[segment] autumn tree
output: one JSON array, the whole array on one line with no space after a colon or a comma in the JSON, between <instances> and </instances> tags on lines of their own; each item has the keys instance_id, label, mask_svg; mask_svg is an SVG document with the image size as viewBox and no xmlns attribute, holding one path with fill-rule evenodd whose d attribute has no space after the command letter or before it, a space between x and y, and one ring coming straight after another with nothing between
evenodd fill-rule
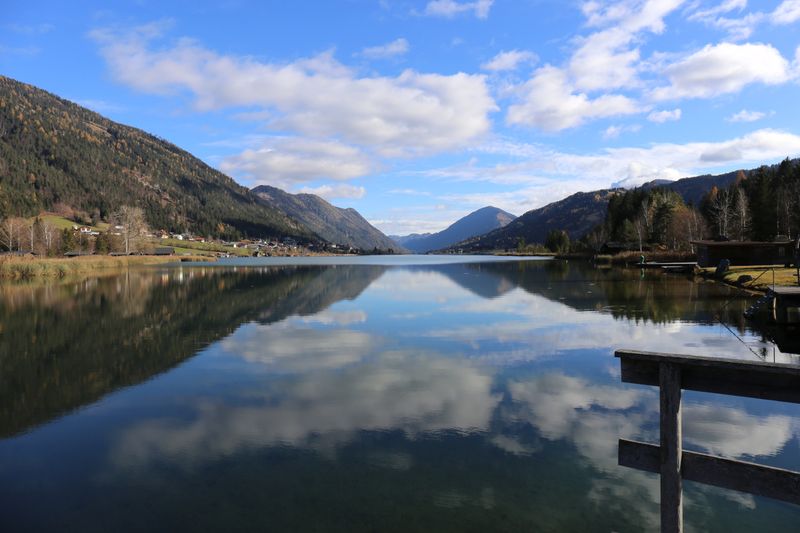
<instances>
[{"instance_id":1,"label":"autumn tree","mask_svg":"<svg viewBox=\"0 0 800 533\"><path fill-rule=\"evenodd\" d=\"M143 211L140 207L122 206L114 216L114 222L119 228L125 253L128 254L135 250L141 238L146 234L148 230Z\"/></svg>"}]
</instances>

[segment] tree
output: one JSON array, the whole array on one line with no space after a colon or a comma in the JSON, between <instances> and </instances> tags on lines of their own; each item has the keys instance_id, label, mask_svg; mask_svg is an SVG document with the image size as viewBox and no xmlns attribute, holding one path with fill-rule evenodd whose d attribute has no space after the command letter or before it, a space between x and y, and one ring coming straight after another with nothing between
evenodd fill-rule
<instances>
[{"instance_id":1,"label":"tree","mask_svg":"<svg viewBox=\"0 0 800 533\"><path fill-rule=\"evenodd\" d=\"M667 233L667 238L666 242L671 249L676 250L694 251L692 241L701 239L705 232L705 224L702 215L695 209L691 207L683 205L679 205L674 208Z\"/></svg>"},{"instance_id":2,"label":"tree","mask_svg":"<svg viewBox=\"0 0 800 533\"><path fill-rule=\"evenodd\" d=\"M16 217L8 217L0 223L0 244L8 251L20 248L21 240L21 233L24 224L24 220Z\"/></svg>"},{"instance_id":3,"label":"tree","mask_svg":"<svg viewBox=\"0 0 800 533\"><path fill-rule=\"evenodd\" d=\"M732 207L731 195L728 189L716 190L716 188L712 190L712 197L710 203L710 211L714 225L719 236L728 237L729 225L731 219Z\"/></svg>"},{"instance_id":4,"label":"tree","mask_svg":"<svg viewBox=\"0 0 800 533\"><path fill-rule=\"evenodd\" d=\"M111 250L111 245L110 236L108 232L103 232L98 235L95 241L95 249L96 253L101 254L108 254Z\"/></svg>"},{"instance_id":5,"label":"tree","mask_svg":"<svg viewBox=\"0 0 800 533\"><path fill-rule=\"evenodd\" d=\"M566 231L554 229L548 233L545 242L545 246L552 252L559 253L568 252L570 248L570 240Z\"/></svg>"},{"instance_id":6,"label":"tree","mask_svg":"<svg viewBox=\"0 0 800 533\"><path fill-rule=\"evenodd\" d=\"M77 245L73 231L68 228L64 228L61 233L61 247L62 253L65 253L75 251Z\"/></svg>"},{"instance_id":7,"label":"tree","mask_svg":"<svg viewBox=\"0 0 800 533\"><path fill-rule=\"evenodd\" d=\"M56 227L48 221L41 221L40 227L41 231L41 238L43 242L46 255L51 255L56 252L57 246L58 233Z\"/></svg>"},{"instance_id":8,"label":"tree","mask_svg":"<svg viewBox=\"0 0 800 533\"><path fill-rule=\"evenodd\" d=\"M739 241L744 241L748 234L750 225L749 202L746 193L742 188L736 187L732 194L733 198L733 204L732 223L734 234Z\"/></svg>"},{"instance_id":9,"label":"tree","mask_svg":"<svg viewBox=\"0 0 800 533\"><path fill-rule=\"evenodd\" d=\"M127 206L122 206L114 217L114 221L119 227L124 247L124 252L128 254L135 250L140 239L147 231L147 226L142 208Z\"/></svg>"}]
</instances>

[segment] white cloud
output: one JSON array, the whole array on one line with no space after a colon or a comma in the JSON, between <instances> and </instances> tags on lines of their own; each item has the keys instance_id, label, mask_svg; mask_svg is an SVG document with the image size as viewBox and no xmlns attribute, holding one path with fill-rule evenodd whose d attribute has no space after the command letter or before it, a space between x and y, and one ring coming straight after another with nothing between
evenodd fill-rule
<instances>
[{"instance_id":1,"label":"white cloud","mask_svg":"<svg viewBox=\"0 0 800 533\"><path fill-rule=\"evenodd\" d=\"M730 122L754 122L759 120L767 116L767 113L757 111L753 111L742 109L742 110L730 116L726 120Z\"/></svg>"},{"instance_id":2,"label":"white cloud","mask_svg":"<svg viewBox=\"0 0 800 533\"><path fill-rule=\"evenodd\" d=\"M713 7L704 9L699 9L693 13L687 18L690 20L705 20L733 11L741 11L747 7L747 0L725 0Z\"/></svg>"},{"instance_id":3,"label":"white cloud","mask_svg":"<svg viewBox=\"0 0 800 533\"><path fill-rule=\"evenodd\" d=\"M407 53L409 49L409 44L407 40L403 38L399 38L384 45L364 48L360 53L361 56L372 59L379 59L393 57Z\"/></svg>"},{"instance_id":4,"label":"white cloud","mask_svg":"<svg viewBox=\"0 0 800 533\"><path fill-rule=\"evenodd\" d=\"M239 154L225 158L219 167L222 171L236 176L250 185L267 184L289 189L295 184L320 179L347 180L367 174L376 167L370 159L355 147L332 141L315 140L293 137L278 137L269 139L258 148L245 150Z\"/></svg>"},{"instance_id":5,"label":"white cloud","mask_svg":"<svg viewBox=\"0 0 800 533\"><path fill-rule=\"evenodd\" d=\"M779 25L790 24L800 20L800 0L784 0L775 10L770 16L772 22Z\"/></svg>"},{"instance_id":6,"label":"white cloud","mask_svg":"<svg viewBox=\"0 0 800 533\"><path fill-rule=\"evenodd\" d=\"M463 164L426 170L423 175L440 180L484 182L502 185L517 185L513 189L500 192L452 193L442 196L443 200L462 205L477 207L490 204L515 213L521 213L561 199L577 192L608 188L612 186L632 187L656 179L674 180L717 170L727 170L800 156L800 136L779 130L761 129L740 137L718 142L657 143L644 147L624 147L606 148L594 154L578 154L559 151L532 144L492 143L483 148L491 155L512 155L517 162L482 166L476 157Z\"/></svg>"},{"instance_id":7,"label":"white cloud","mask_svg":"<svg viewBox=\"0 0 800 533\"><path fill-rule=\"evenodd\" d=\"M508 107L507 123L528 125L548 131L558 131L578 126L593 119L639 113L647 109L630 96L607 91L629 91L643 86L638 74L645 66L641 61L639 48L635 46L646 32L658 34L665 30L664 18L681 5L684 0L632 0L605 5L595 2L584 3L582 7L588 26L600 30L576 40L577 47L564 68L547 65L537 70L528 82L516 89L520 101ZM590 94L601 91L596 97Z\"/></svg>"},{"instance_id":8,"label":"white cloud","mask_svg":"<svg viewBox=\"0 0 800 533\"><path fill-rule=\"evenodd\" d=\"M716 6L705 9L699 9L690 14L688 20L700 22L708 26L727 31L730 39L735 40L741 40L749 38L755 29L755 27L765 19L765 15L760 12L749 13L744 16L737 18L729 17L725 15L734 11L741 12L747 7L747 0L725 0Z\"/></svg>"},{"instance_id":9,"label":"white cloud","mask_svg":"<svg viewBox=\"0 0 800 533\"><path fill-rule=\"evenodd\" d=\"M470 2L460 2L453 0L432 0L427 3L423 14L434 16L439 16L451 18L459 14L472 11L478 19L486 19L495 0L478 0Z\"/></svg>"},{"instance_id":10,"label":"white cloud","mask_svg":"<svg viewBox=\"0 0 800 533\"><path fill-rule=\"evenodd\" d=\"M638 124L633 124L631 125L614 125L610 126L604 131L602 135L604 139L615 139L619 137L622 133L631 132L638 132L642 127Z\"/></svg>"},{"instance_id":11,"label":"white cloud","mask_svg":"<svg viewBox=\"0 0 800 533\"><path fill-rule=\"evenodd\" d=\"M717 45L709 45L685 58L666 67L666 74L671 82L669 86L656 89L652 95L655 100L682 98L709 98L724 94L738 92L747 85L757 83L771 85L784 83L791 78L790 66L777 49L768 44L742 44L722 43Z\"/></svg>"},{"instance_id":12,"label":"white cloud","mask_svg":"<svg viewBox=\"0 0 800 533\"><path fill-rule=\"evenodd\" d=\"M609 94L592 99L584 93L576 93L563 70L547 65L537 70L532 78L521 87L522 102L508 106L507 123L532 126L548 131L557 131L578 126L591 119L632 114L640 112L640 107L635 101L625 96Z\"/></svg>"},{"instance_id":13,"label":"white cloud","mask_svg":"<svg viewBox=\"0 0 800 533\"><path fill-rule=\"evenodd\" d=\"M537 55L533 52L520 50L513 50L500 52L489 61L480 65L483 70L493 71L497 72L502 71L516 70L521 63L535 63L538 59Z\"/></svg>"},{"instance_id":14,"label":"white cloud","mask_svg":"<svg viewBox=\"0 0 800 533\"><path fill-rule=\"evenodd\" d=\"M638 48L632 46L643 32L659 34L666 28L663 19L682 4L684 0L645 0L641 1L626 1L609 4L603 8L597 3L584 4L584 14L588 17L587 25L591 27L609 26L578 41L580 45L570 59L569 69L578 90L594 90L628 88L638 85L637 70L640 54Z\"/></svg>"},{"instance_id":15,"label":"white cloud","mask_svg":"<svg viewBox=\"0 0 800 533\"><path fill-rule=\"evenodd\" d=\"M490 130L489 113L496 109L483 76L460 73L450 75L426 74L407 69L396 77L375 76L360 77L350 68L337 61L330 52L284 64L260 62L252 58L217 54L188 39L180 39L173 46L157 49L152 42L162 28L156 25L148 25L123 34L109 30L94 30L90 35L101 45L101 52L116 80L137 90L155 94L188 93L194 97L196 107L201 110L212 110L230 107L255 107L274 112L275 117L266 124L270 128L299 133L311 137L336 137L345 142L363 145L385 156L428 154L457 148L472 142Z\"/></svg>"},{"instance_id":16,"label":"white cloud","mask_svg":"<svg viewBox=\"0 0 800 533\"><path fill-rule=\"evenodd\" d=\"M355 186L347 184L337 184L333 185L323 185L316 187L302 187L296 192L303 193L314 194L327 200L340 199L359 199L364 197L366 193L366 189L361 186Z\"/></svg>"},{"instance_id":17,"label":"white cloud","mask_svg":"<svg viewBox=\"0 0 800 533\"><path fill-rule=\"evenodd\" d=\"M682 113L681 108L675 108L677 109L669 110L653 111L648 115L647 119L652 122L659 123L663 123L669 121L676 121L681 119Z\"/></svg>"}]
</instances>

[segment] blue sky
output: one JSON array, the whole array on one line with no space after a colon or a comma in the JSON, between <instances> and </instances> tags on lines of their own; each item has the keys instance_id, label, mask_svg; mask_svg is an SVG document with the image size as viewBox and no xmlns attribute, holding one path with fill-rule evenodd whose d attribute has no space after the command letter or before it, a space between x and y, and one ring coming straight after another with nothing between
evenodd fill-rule
<instances>
[{"instance_id":1,"label":"blue sky","mask_svg":"<svg viewBox=\"0 0 800 533\"><path fill-rule=\"evenodd\" d=\"M354 207L387 234L441 230L457 218L485 205L496 205L517 215L579 191L751 167L800 155L800 0L632 0L614 1L488 0L354 0L309 2L253 1L22 2L9 0L0 14L0 73L37 86L176 143L247 186L268 183L293 192L315 191L341 207Z\"/></svg>"}]
</instances>

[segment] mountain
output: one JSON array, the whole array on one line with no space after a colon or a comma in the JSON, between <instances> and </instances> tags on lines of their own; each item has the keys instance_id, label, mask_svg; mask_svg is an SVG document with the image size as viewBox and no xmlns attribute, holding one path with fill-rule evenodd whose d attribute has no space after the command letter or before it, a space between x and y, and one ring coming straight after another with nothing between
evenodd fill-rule
<instances>
[{"instance_id":1,"label":"mountain","mask_svg":"<svg viewBox=\"0 0 800 533\"><path fill-rule=\"evenodd\" d=\"M403 236L395 235L389 235L389 238L398 244L404 246L406 242L426 237L432 235L431 233L414 233L407 235Z\"/></svg>"},{"instance_id":2,"label":"mountain","mask_svg":"<svg viewBox=\"0 0 800 533\"><path fill-rule=\"evenodd\" d=\"M346 209L335 207L320 197L312 194L291 194L274 187L263 185L255 188L251 191L263 205L279 211L302 224L325 240L333 243L342 244L365 250L372 250L376 248L383 250L402 248L368 222L353 208Z\"/></svg>"},{"instance_id":3,"label":"mountain","mask_svg":"<svg viewBox=\"0 0 800 533\"><path fill-rule=\"evenodd\" d=\"M680 179L676 181L656 180L642 185L643 188L654 188L658 187L672 190L680 194L686 204L690 204L698 207L702 199L713 187L726 188L736 180L739 173L744 171L734 171L719 175L705 175ZM745 175L750 171L745 171Z\"/></svg>"},{"instance_id":4,"label":"mountain","mask_svg":"<svg viewBox=\"0 0 800 533\"><path fill-rule=\"evenodd\" d=\"M543 243L549 231L556 229L567 231L571 239L579 239L605 219L610 197L626 189L606 189L597 191L576 193L564 199L527 212L504 227L483 235L457 243L453 248L463 248L473 250L502 249L516 247L521 237L527 243ZM732 184L742 172L746 176L755 170L739 170L719 175L705 175L683 178L675 181L655 180L643 184L640 188L665 188L677 192L687 204L698 206L703 198L713 187L724 188Z\"/></svg>"},{"instance_id":5,"label":"mountain","mask_svg":"<svg viewBox=\"0 0 800 533\"><path fill-rule=\"evenodd\" d=\"M572 240L579 238L604 220L609 198L622 189L607 189L587 193L579 192L564 199L530 211L512 221L505 226L478 237L458 243L459 247L477 250L515 248L521 238L528 243L543 243L548 232L552 229L566 230Z\"/></svg>"},{"instance_id":6,"label":"mountain","mask_svg":"<svg viewBox=\"0 0 800 533\"><path fill-rule=\"evenodd\" d=\"M173 144L138 129L113 122L94 112L35 87L0 75L0 218L10 215L31 216L44 211L54 211L85 222L107 220L124 204L141 207L151 228L232 238L244 235L257 236L292 236L303 240L313 238L313 233L281 212L264 205L246 188Z\"/></svg>"},{"instance_id":7,"label":"mountain","mask_svg":"<svg viewBox=\"0 0 800 533\"><path fill-rule=\"evenodd\" d=\"M516 218L513 215L498 208L489 206L480 209L460 219L444 230L437 233L422 235L416 238L405 239L401 244L407 249L417 253L421 253L448 248L454 244L478 235L484 234L497 228L501 228Z\"/></svg>"}]
</instances>

